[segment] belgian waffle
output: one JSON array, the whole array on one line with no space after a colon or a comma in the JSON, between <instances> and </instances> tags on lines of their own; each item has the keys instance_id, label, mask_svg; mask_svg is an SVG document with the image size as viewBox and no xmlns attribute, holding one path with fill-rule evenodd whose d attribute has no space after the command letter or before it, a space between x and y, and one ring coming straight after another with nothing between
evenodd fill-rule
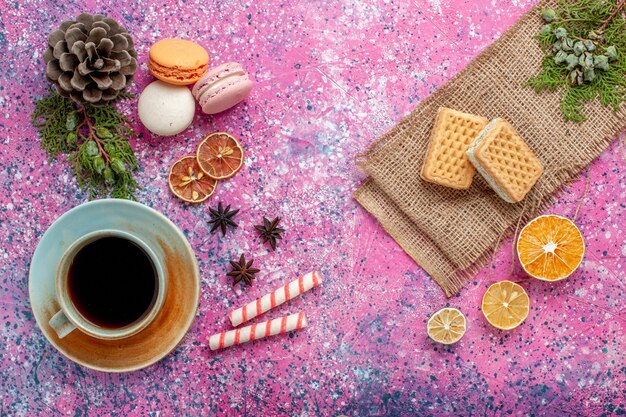
<instances>
[{"instance_id":1,"label":"belgian waffle","mask_svg":"<svg viewBox=\"0 0 626 417\"><path fill-rule=\"evenodd\" d=\"M457 189L469 189L476 171L466 156L466 151L480 132L488 123L488 119L478 116L457 111L444 107L440 107L436 117L434 128L431 132L430 141L421 174L422 180Z\"/></svg>"},{"instance_id":2,"label":"belgian waffle","mask_svg":"<svg viewBox=\"0 0 626 417\"><path fill-rule=\"evenodd\" d=\"M514 203L521 201L543 173L543 166L531 149L515 130L511 124L504 119L498 118L491 121L479 135L467 151L467 155L472 164L498 194L507 202Z\"/></svg>"}]
</instances>

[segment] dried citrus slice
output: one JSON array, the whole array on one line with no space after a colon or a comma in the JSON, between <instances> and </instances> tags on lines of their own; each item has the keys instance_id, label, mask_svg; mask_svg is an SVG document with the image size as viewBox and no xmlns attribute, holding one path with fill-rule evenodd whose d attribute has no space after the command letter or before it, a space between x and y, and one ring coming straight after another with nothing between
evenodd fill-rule
<instances>
[{"instance_id":1,"label":"dried citrus slice","mask_svg":"<svg viewBox=\"0 0 626 417\"><path fill-rule=\"evenodd\" d=\"M521 286L508 280L504 280L493 284L488 288L483 297L481 309L488 322L498 329L509 330L518 326L528 317L530 306L530 301L528 295Z\"/></svg>"},{"instance_id":2,"label":"dried citrus slice","mask_svg":"<svg viewBox=\"0 0 626 417\"><path fill-rule=\"evenodd\" d=\"M444 344L452 344L460 340L465 333L466 329L466 320L464 315L458 309L452 308L443 308L434 314L429 320L427 324L427 331L430 338L437 342Z\"/></svg>"},{"instance_id":3,"label":"dried citrus slice","mask_svg":"<svg viewBox=\"0 0 626 417\"><path fill-rule=\"evenodd\" d=\"M236 138L229 134L224 132L218 132L207 135L198 146L196 156L201 169L212 178L219 180L230 178L236 174L242 167L244 160L244 152L243 148Z\"/></svg>"},{"instance_id":4,"label":"dried citrus slice","mask_svg":"<svg viewBox=\"0 0 626 417\"><path fill-rule=\"evenodd\" d=\"M200 203L206 200L211 196L215 189L217 181L211 178L200 169L195 156L185 156L174 163L170 171L168 180L170 189L176 196L185 201L191 203Z\"/></svg>"},{"instance_id":5,"label":"dried citrus slice","mask_svg":"<svg viewBox=\"0 0 626 417\"><path fill-rule=\"evenodd\" d=\"M581 264L585 251L585 245L581 232L571 220L555 215L544 215L533 220L522 229L517 244L517 250L521 265L530 276L545 281L555 281L564 279L571 275Z\"/></svg>"}]
</instances>

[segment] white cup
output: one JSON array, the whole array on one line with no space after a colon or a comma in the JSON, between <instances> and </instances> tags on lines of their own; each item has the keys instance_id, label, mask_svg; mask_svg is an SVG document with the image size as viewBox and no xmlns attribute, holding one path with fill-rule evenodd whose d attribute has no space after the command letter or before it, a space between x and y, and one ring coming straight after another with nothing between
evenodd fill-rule
<instances>
[{"instance_id":1,"label":"white cup","mask_svg":"<svg viewBox=\"0 0 626 417\"><path fill-rule=\"evenodd\" d=\"M166 285L163 267L153 250L142 240L130 233L118 230L108 229L93 232L83 236L73 243L62 256L56 271L56 295L61 309L50 319L49 324L55 331L59 338L63 338L76 329L96 338L108 340L115 340L129 337L141 331L152 322L162 308L166 291ZM146 312L135 322L120 328L104 328L86 319L75 306L71 298L68 283L69 269L76 254L88 244L106 237L116 237L125 239L139 246L151 260L154 267L157 279L156 297Z\"/></svg>"}]
</instances>

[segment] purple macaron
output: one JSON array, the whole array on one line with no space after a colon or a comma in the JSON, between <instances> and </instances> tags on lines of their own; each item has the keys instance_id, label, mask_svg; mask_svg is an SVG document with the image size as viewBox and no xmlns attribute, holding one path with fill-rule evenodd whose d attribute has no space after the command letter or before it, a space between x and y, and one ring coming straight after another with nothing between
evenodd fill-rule
<instances>
[{"instance_id":1,"label":"purple macaron","mask_svg":"<svg viewBox=\"0 0 626 417\"><path fill-rule=\"evenodd\" d=\"M208 70L193 87L192 93L200 105L204 113L209 114L215 114L221 112L230 108L237 104L247 97L252 88L253 84L244 68L240 64L231 62L223 64L217 67Z\"/></svg>"}]
</instances>

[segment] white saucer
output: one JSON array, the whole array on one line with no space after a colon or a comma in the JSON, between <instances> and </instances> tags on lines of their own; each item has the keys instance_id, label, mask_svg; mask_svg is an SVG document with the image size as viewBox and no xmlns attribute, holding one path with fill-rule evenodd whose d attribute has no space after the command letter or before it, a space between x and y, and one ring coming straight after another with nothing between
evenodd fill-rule
<instances>
[{"instance_id":1,"label":"white saucer","mask_svg":"<svg viewBox=\"0 0 626 417\"><path fill-rule=\"evenodd\" d=\"M68 358L91 369L110 372L126 372L140 369L157 362L173 350L184 337L196 316L200 292L200 276L196 258L193 250L183 234L171 221L157 211L138 203L119 199L105 199L82 204L65 213L54 222L41 238L31 261L29 280L30 302L38 325L49 342ZM133 233L150 246L164 267L168 290L163 307L152 323L136 335L122 340L112 341L99 340L76 330L61 340L47 323L59 308L55 291L55 271L61 256L71 243L81 236L100 229L116 229Z\"/></svg>"}]
</instances>

